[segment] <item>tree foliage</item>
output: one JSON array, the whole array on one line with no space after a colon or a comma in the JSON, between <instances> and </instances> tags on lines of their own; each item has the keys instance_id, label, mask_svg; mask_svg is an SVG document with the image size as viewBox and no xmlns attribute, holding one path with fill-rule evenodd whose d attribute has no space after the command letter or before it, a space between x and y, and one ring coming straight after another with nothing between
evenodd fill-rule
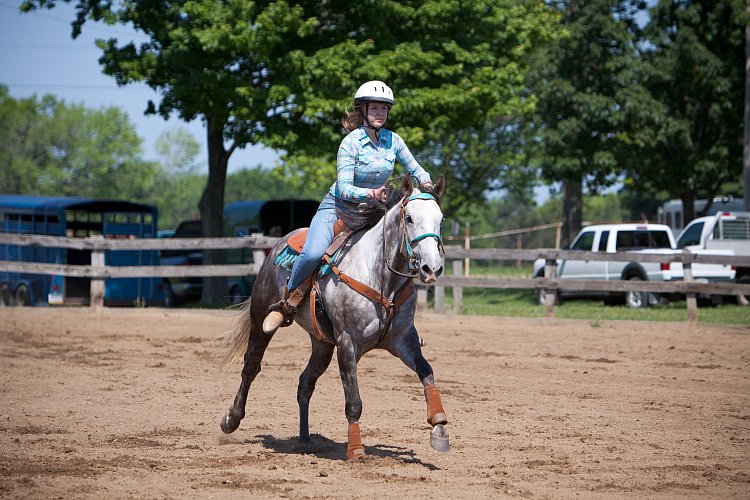
<instances>
[{"instance_id":1,"label":"tree foliage","mask_svg":"<svg viewBox=\"0 0 750 500\"><path fill-rule=\"evenodd\" d=\"M69 104L48 95L39 99L35 97L17 100L9 96L5 87L0 86L0 129L2 145L0 149L0 192L22 194L77 196L140 199L150 199L157 193L161 179L160 170L156 164L144 161L141 156L141 141L125 113L117 107L89 109L79 104Z\"/></svg>"},{"instance_id":2,"label":"tree foliage","mask_svg":"<svg viewBox=\"0 0 750 500\"><path fill-rule=\"evenodd\" d=\"M100 40L104 72L115 77L120 85L142 81L160 93L160 103L149 103L148 112L168 116L176 112L183 120L202 119L207 127L209 179L200 203L205 235L220 236L228 158L236 148L258 143L287 151L292 165L306 166L330 163L321 173L333 180L332 160L342 133L338 120L358 84L374 78L386 80L398 91L399 103L393 113L393 124L415 149L439 143L445 148L459 140L456 132L480 128L491 117L515 115L522 106L521 97L526 52L552 35L554 19L543 4L535 1L487 0L456 2L451 0L370 2L286 1L205 0L130 2L119 3L106 0L77 0L73 36L77 36L87 20L129 24L149 37L148 42L119 44L116 39ZM207 280L203 302L217 303L224 288L220 281ZM53 7L56 0L26 0L22 8ZM437 157L438 172L450 173L451 162ZM207 252L207 262L214 262L215 254Z\"/></svg>"},{"instance_id":3,"label":"tree foliage","mask_svg":"<svg viewBox=\"0 0 750 500\"><path fill-rule=\"evenodd\" d=\"M711 199L718 194L725 183L739 180L742 170L742 134L745 69L744 31L747 23L745 2L737 0L661 0L649 11L651 20L644 29L643 58L650 68L645 83L658 105L652 108L641 129L644 145L640 163L631 165L631 172L642 190L664 191L671 197L682 199L686 221L694 217L694 200L700 198Z\"/></svg>"},{"instance_id":4,"label":"tree foliage","mask_svg":"<svg viewBox=\"0 0 750 500\"><path fill-rule=\"evenodd\" d=\"M183 173L196 173L200 170L197 158L200 151L200 145L192 134L185 127L177 127L163 132L156 138L155 148L162 166L168 175L174 176Z\"/></svg>"},{"instance_id":5,"label":"tree foliage","mask_svg":"<svg viewBox=\"0 0 750 500\"><path fill-rule=\"evenodd\" d=\"M537 55L530 81L532 92L538 94L539 101L531 134L537 146L534 156L545 181L563 183L563 242L568 242L580 229L583 218L583 185L594 191L615 184L632 148L632 114L641 109L649 95L643 91L638 78L638 61L635 41L632 31L633 22L629 2L618 0L562 0L550 2L561 14L566 36Z\"/></svg>"}]
</instances>

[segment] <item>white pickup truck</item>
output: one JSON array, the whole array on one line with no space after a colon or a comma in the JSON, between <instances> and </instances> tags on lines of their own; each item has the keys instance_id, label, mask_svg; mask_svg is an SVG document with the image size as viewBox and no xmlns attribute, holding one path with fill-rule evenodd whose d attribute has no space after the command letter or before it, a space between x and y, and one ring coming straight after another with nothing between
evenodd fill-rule
<instances>
[{"instance_id":1,"label":"white pickup truck","mask_svg":"<svg viewBox=\"0 0 750 500\"><path fill-rule=\"evenodd\" d=\"M699 254L731 255L750 256L750 212L720 212L715 215L697 218L691 221L681 232L677 241L677 246ZM742 267L733 270L728 266L720 266L726 269L724 275L716 279L716 281L735 281L746 284L750 283L750 268ZM701 264L693 264L694 271L700 269ZM739 297L740 302L748 303L746 298Z\"/></svg>"},{"instance_id":2,"label":"white pickup truck","mask_svg":"<svg viewBox=\"0 0 750 500\"><path fill-rule=\"evenodd\" d=\"M613 253L620 252L628 252L670 255L679 252L670 228L661 224L645 224L624 223L620 224L605 224L588 226L581 230L570 246L570 250ZM569 260L557 262L557 277L568 279L605 280L635 280L670 281L683 279L683 271L681 263L645 263L621 261L600 261ZM561 289L558 293L557 301L564 297L582 296L591 297L601 297L609 304L625 303L627 306L637 308L657 304L662 298L668 298L657 293L637 292L616 293L612 292L584 292ZM693 264L693 276L696 281L728 281L734 279L734 272L731 267L712 264ZM544 277L544 259L538 259L534 262L533 277ZM544 303L543 290L540 290L540 302Z\"/></svg>"}]
</instances>

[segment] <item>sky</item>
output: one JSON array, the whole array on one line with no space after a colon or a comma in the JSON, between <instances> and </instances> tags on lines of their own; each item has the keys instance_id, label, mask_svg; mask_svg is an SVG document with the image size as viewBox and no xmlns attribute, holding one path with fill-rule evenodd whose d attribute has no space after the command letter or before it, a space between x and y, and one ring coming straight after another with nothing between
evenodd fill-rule
<instances>
[{"instance_id":1,"label":"sky","mask_svg":"<svg viewBox=\"0 0 750 500\"><path fill-rule=\"evenodd\" d=\"M155 144L157 137L163 132L182 127L192 134L203 149L196 161L202 165L206 164L206 147L205 130L199 119L187 124L175 117L165 120L159 116L145 116L143 112L149 99L159 103L159 96L146 85L138 84L118 87L112 77L103 74L98 62L101 52L95 45L96 38L117 38L121 44L131 40L144 41L146 37L124 26L86 23L81 36L73 41L71 37L71 23L75 16L74 6L60 1L53 10L44 9L22 14L18 11L19 0L0 0L0 84L7 86L12 97L17 99L50 94L71 104L80 104L93 109L115 106L124 110L142 140L144 160L156 160ZM229 161L229 172L259 165L273 167L279 155L273 150L260 146L254 146L234 151Z\"/></svg>"}]
</instances>

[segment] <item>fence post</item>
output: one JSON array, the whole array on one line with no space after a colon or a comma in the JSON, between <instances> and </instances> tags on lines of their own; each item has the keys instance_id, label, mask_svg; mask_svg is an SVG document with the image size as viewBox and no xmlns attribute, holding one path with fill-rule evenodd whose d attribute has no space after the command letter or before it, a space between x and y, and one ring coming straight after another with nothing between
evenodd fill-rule
<instances>
[{"instance_id":1,"label":"fence post","mask_svg":"<svg viewBox=\"0 0 750 500\"><path fill-rule=\"evenodd\" d=\"M434 308L436 313L443 314L445 313L445 287L441 286L434 286Z\"/></svg>"},{"instance_id":2,"label":"fence post","mask_svg":"<svg viewBox=\"0 0 750 500\"><path fill-rule=\"evenodd\" d=\"M417 310L420 311L427 310L428 306L428 292L426 287L421 286L417 286Z\"/></svg>"},{"instance_id":3,"label":"fence post","mask_svg":"<svg viewBox=\"0 0 750 500\"><path fill-rule=\"evenodd\" d=\"M520 232L517 236L516 243L516 249L518 250L522 250L522 235ZM522 267L522 262L520 259L516 259L516 268L519 269Z\"/></svg>"},{"instance_id":4,"label":"fence post","mask_svg":"<svg viewBox=\"0 0 750 500\"><path fill-rule=\"evenodd\" d=\"M104 289L105 287L104 278L92 278L90 282L90 307L95 308L101 308L104 304ZM96 247L91 250L91 269L94 275L104 270L105 262L105 256L104 249L100 247ZM87 238L96 241L103 241L104 237L102 235L98 235Z\"/></svg>"},{"instance_id":5,"label":"fence post","mask_svg":"<svg viewBox=\"0 0 750 500\"><path fill-rule=\"evenodd\" d=\"M466 221L465 226L465 236L464 247L466 250L470 250L470 223ZM464 260L464 276L467 277L470 275L470 258L467 256Z\"/></svg>"},{"instance_id":6,"label":"fence post","mask_svg":"<svg viewBox=\"0 0 750 500\"><path fill-rule=\"evenodd\" d=\"M554 317L555 306L557 294L557 289L544 288L544 294L545 312L547 317ZM545 264L544 278L551 279L556 277L556 265L557 267L556 259L546 259Z\"/></svg>"},{"instance_id":7,"label":"fence post","mask_svg":"<svg viewBox=\"0 0 750 500\"><path fill-rule=\"evenodd\" d=\"M266 257L264 251L259 249L255 249L252 251L253 263L258 266L262 265Z\"/></svg>"},{"instance_id":8,"label":"fence post","mask_svg":"<svg viewBox=\"0 0 750 500\"><path fill-rule=\"evenodd\" d=\"M697 320L697 299L695 293L686 293L687 313L688 321L694 324ZM687 283L693 282L692 263L690 262L683 262L683 281Z\"/></svg>"},{"instance_id":9,"label":"fence post","mask_svg":"<svg viewBox=\"0 0 750 500\"><path fill-rule=\"evenodd\" d=\"M453 295L453 304L452 309L455 313L459 313L462 305L463 289L461 286L454 285L452 289ZM463 268L461 260L453 260L453 276L460 277L463 275Z\"/></svg>"}]
</instances>

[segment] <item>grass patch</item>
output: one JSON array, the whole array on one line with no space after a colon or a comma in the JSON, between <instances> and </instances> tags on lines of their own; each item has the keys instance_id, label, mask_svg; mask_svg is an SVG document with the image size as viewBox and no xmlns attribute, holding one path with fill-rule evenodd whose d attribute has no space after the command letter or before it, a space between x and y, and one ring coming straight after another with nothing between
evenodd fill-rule
<instances>
[{"instance_id":1,"label":"grass patch","mask_svg":"<svg viewBox=\"0 0 750 500\"><path fill-rule=\"evenodd\" d=\"M671 321L685 321L687 317L687 310L685 301L672 302L667 305L640 309L633 309L623 306L605 306L601 300L576 299L565 301L555 308L555 317L569 319L581 319L593 321L614 320ZM538 304L538 296L534 290L517 290L474 288L463 288L463 303L460 313L467 314L533 318L546 316L544 307ZM725 304L712 307L700 307L698 311L698 322L721 324L750 325L750 307L733 304ZM445 295L446 309L452 306L452 293L449 287Z\"/></svg>"}]
</instances>

